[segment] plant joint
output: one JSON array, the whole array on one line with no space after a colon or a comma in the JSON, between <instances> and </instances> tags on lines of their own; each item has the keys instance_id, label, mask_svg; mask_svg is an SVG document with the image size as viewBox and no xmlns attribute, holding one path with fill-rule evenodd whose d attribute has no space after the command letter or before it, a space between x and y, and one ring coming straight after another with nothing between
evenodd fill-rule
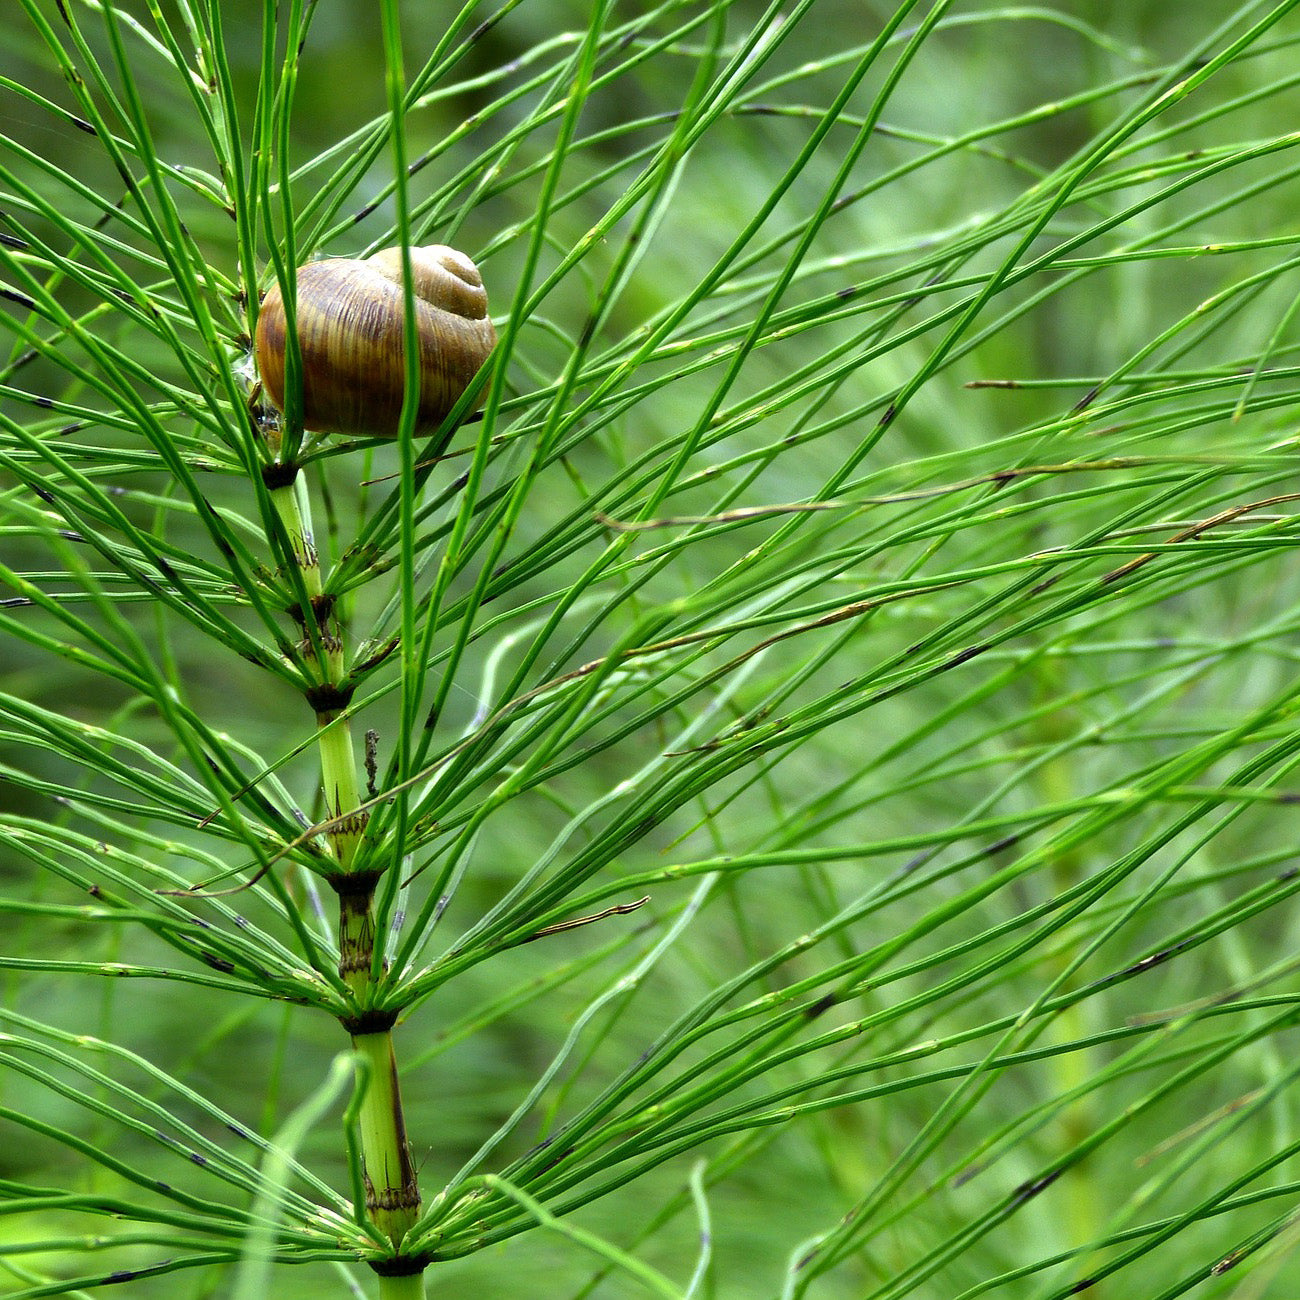
<instances>
[{"instance_id":1,"label":"plant joint","mask_svg":"<svg viewBox=\"0 0 1300 1300\"><path fill-rule=\"evenodd\" d=\"M377 1008L370 1008L351 1016L339 1016L339 1022L352 1038L384 1033L392 1029L398 1018L398 1011L389 1009Z\"/></svg>"},{"instance_id":2,"label":"plant joint","mask_svg":"<svg viewBox=\"0 0 1300 1300\"><path fill-rule=\"evenodd\" d=\"M324 627L331 617L338 598L334 593L322 592L309 598L310 607L318 627ZM294 603L286 606L286 611L301 627L306 628L306 618L304 610L300 605Z\"/></svg>"},{"instance_id":3,"label":"plant joint","mask_svg":"<svg viewBox=\"0 0 1300 1300\"><path fill-rule=\"evenodd\" d=\"M379 1211L391 1214L404 1211L418 1210L421 1200L413 1169L409 1168L408 1162L404 1162L402 1186L398 1187L387 1187L381 1192L376 1192L368 1177L366 1181L367 1193L367 1208L372 1214Z\"/></svg>"},{"instance_id":4,"label":"plant joint","mask_svg":"<svg viewBox=\"0 0 1300 1300\"><path fill-rule=\"evenodd\" d=\"M347 814L340 813L322 825L328 835L338 838L346 838L359 839L367 827L370 817L369 810L357 809Z\"/></svg>"},{"instance_id":5,"label":"plant joint","mask_svg":"<svg viewBox=\"0 0 1300 1300\"><path fill-rule=\"evenodd\" d=\"M299 471L299 467L296 462L291 461L285 462L273 461L261 467L261 476L266 487L272 491L286 488L292 485L296 478Z\"/></svg>"},{"instance_id":6,"label":"plant joint","mask_svg":"<svg viewBox=\"0 0 1300 1300\"><path fill-rule=\"evenodd\" d=\"M337 714L347 708L353 697L355 688L350 685L344 686L331 683L321 683L308 687L304 692L304 696L308 703L318 715Z\"/></svg>"},{"instance_id":7,"label":"plant joint","mask_svg":"<svg viewBox=\"0 0 1300 1300\"><path fill-rule=\"evenodd\" d=\"M326 882L342 900L352 900L359 899L368 902L373 895L376 886L384 873L379 869L365 869L352 872L335 872L323 876Z\"/></svg>"},{"instance_id":8,"label":"plant joint","mask_svg":"<svg viewBox=\"0 0 1300 1300\"><path fill-rule=\"evenodd\" d=\"M314 652L318 643L322 652L327 655L337 655L343 653L343 642L340 637L324 631L319 631L315 641L310 637L305 637L297 643L297 649L303 656L309 656Z\"/></svg>"},{"instance_id":9,"label":"plant joint","mask_svg":"<svg viewBox=\"0 0 1300 1300\"><path fill-rule=\"evenodd\" d=\"M434 1260L433 1254L417 1254L409 1256L403 1255L366 1261L371 1270L381 1277L399 1277L415 1275L423 1272Z\"/></svg>"}]
</instances>

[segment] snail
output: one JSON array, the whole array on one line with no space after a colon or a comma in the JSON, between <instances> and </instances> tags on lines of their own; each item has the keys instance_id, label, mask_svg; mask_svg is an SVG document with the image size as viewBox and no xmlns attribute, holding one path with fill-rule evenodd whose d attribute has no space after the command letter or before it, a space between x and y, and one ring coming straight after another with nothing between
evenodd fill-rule
<instances>
[{"instance_id":1,"label":"snail","mask_svg":"<svg viewBox=\"0 0 1300 1300\"><path fill-rule=\"evenodd\" d=\"M403 404L405 366L401 249L393 247L363 259L332 258L308 264L297 269L296 320L302 363L303 425L310 430L376 438L396 437ZM416 434L430 433L440 425L492 351L497 337L487 311L487 296L477 267L466 255L445 245L410 249L421 368ZM256 326L255 355L264 390L279 409L284 408L286 319L279 286L272 286L262 303Z\"/></svg>"}]
</instances>

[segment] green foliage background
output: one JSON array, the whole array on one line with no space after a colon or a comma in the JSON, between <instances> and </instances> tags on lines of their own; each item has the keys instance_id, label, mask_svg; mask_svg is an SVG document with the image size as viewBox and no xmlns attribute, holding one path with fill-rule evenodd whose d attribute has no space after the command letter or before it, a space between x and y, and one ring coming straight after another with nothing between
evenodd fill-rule
<instances>
[{"instance_id":1,"label":"green foliage background","mask_svg":"<svg viewBox=\"0 0 1300 1300\"><path fill-rule=\"evenodd\" d=\"M649 895L641 911L496 952L412 1008L398 1031L408 1123L426 1197L435 1197L527 1096L577 1026L574 1052L482 1168L507 1169L624 1075L665 1031L683 1035L678 1090L707 1089L641 1175L577 1206L568 1223L634 1255L689 1294L731 1297L1060 1296L1095 1274L1094 1296L1296 1294L1295 958L1296 590L1297 24L1290 5L916 6L816 1L777 20L759 4L613 9L597 81L568 143L543 103L594 20L589 5L522 3L464 21L460 58L405 124L417 233L462 246L480 261L498 319L599 228L581 260L519 324L479 494L485 510L523 474L529 485L485 598L473 555L451 585L437 653L472 628L437 726L470 734L563 591L577 600L546 660L552 679L632 645L638 653L544 772L482 821L446 922L466 932L556 846L560 862L635 821L636 836L560 899L568 916ZM86 417L100 399L60 364L58 338L36 353L11 293L0 555L14 598L4 606L4 1000L12 1031L92 1035L137 1054L266 1137L318 1091L347 1040L328 1015L145 972L203 969L127 918L109 922L23 847L33 821L126 847L195 882L202 829L102 810L89 795L119 788L20 714L22 702L185 760L160 712L40 641L58 622L32 606L18 575L76 609L96 581L211 729L259 756L312 820L323 817L301 694L110 576L32 492L41 462L14 432L72 449L140 526L201 552L208 540L134 429ZM11 1049L0 1103L39 1124L6 1123L0 1165L10 1203L0 1231L15 1294L54 1294L118 1228L18 1194L19 1184L115 1195L121 1183L67 1134L188 1191L214 1196L207 1173L86 1104L84 1078ZM61 117L68 89L25 12L2 54L8 289L32 239L66 235L22 197L30 186L91 232L93 207L49 168L116 202L123 189L101 141ZM311 5L289 136L297 212L347 168L363 126L386 117L385 54L373 4ZM619 1258L521 1217L517 1236L433 1266L430 1294L636 1296L651 1292ZM652 220L603 222L681 121L693 87L760 29L775 52L687 148ZM392 484L398 452L329 448L312 467L323 550L337 558ZM164 57L131 33L131 68L164 165L212 171L186 89ZM384 149L343 187L311 253L349 254L393 240L392 155ZM216 508L247 521L248 547L273 559L232 449L180 418L168 424ZM166 383L182 383L175 356L72 279L59 299ZM216 273L240 284L239 246L229 214L180 190L187 231ZM470 422L430 481L429 580L482 426ZM220 5L236 96L258 94L262 6ZM303 1141L301 1161L336 1190L350 1180L337 1097ZM225 1259L130 1285L138 1295L228 1295L233 1269ZM116 1059L109 1071L221 1142L229 1138L195 1102ZM384 763L397 751L403 704L392 664L357 723L378 730ZM401 5L408 73L446 34L442 6ZM488 757L447 819L453 835L524 756ZM354 628L393 629L396 576L355 590ZM636 988L584 1016L695 907L699 911ZM332 1262L278 1270L276 1296L339 1287ZM736 980L708 1036L690 1044L679 1020ZM539 463L529 455L612 374L621 375ZM274 902L253 889L230 906L274 927ZM636 351L656 323L683 306L683 320L647 358ZM449 850L432 832L412 904ZM655 1124L629 1102L609 1146ZM561 182L533 249L548 169L559 157ZM115 1268L145 1268L159 1252L145 1243L117 1252ZM218 596L250 636L260 627L234 588ZM771 202L736 261L709 278L734 239ZM227 364L240 365L241 305L230 299ZM680 777L692 796L647 814ZM597 579L587 568L612 545L626 547ZM609 310L601 286L630 257ZM149 29L151 5L114 5ZM98 7L67 3L90 32Z\"/></svg>"}]
</instances>

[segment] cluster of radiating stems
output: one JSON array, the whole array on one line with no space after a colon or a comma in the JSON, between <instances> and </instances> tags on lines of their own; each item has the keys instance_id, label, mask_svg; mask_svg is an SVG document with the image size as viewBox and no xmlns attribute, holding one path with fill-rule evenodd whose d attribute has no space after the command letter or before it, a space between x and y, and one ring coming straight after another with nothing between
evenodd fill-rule
<instances>
[{"instance_id":1,"label":"cluster of radiating stems","mask_svg":"<svg viewBox=\"0 0 1300 1300\"><path fill-rule=\"evenodd\" d=\"M308 496L300 472L289 483L272 485L272 498L289 539L310 608L294 612L303 633L305 656L318 664L319 680L307 696L316 713L322 780L326 802L325 835L335 863L330 879L339 903L339 975L351 992L355 1013L341 1022L351 1035L353 1048L365 1062L368 1082L359 1118L368 1212L375 1227L397 1248L420 1214L420 1193L406 1134L391 1031L393 1016L372 1011L376 967L375 891L382 872L356 866L357 851L369 816L364 808L350 723L345 714L348 698L345 682L346 646L331 600L325 596L318 555L313 540ZM423 1295L420 1261L410 1260L411 1273L381 1274L381 1292L386 1300L412 1300Z\"/></svg>"}]
</instances>

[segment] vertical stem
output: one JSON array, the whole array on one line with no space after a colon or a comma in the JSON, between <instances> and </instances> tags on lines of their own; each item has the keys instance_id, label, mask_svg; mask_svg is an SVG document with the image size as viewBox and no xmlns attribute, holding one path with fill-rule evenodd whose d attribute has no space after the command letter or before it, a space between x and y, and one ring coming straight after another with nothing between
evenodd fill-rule
<instances>
[{"instance_id":1,"label":"vertical stem","mask_svg":"<svg viewBox=\"0 0 1300 1300\"><path fill-rule=\"evenodd\" d=\"M309 500L300 473L290 486L274 489L271 496L289 537L312 608L301 612L304 629L319 646L320 683L309 695L315 707L322 778L330 824L326 833L338 868L332 882L339 899L339 973L354 995L355 1014L347 1024L355 1051L367 1061L369 1081L359 1116L368 1211L375 1226L397 1247L420 1215L420 1192L407 1138L389 1014L373 1010L376 935L373 894L383 871L353 867L368 818L362 800L351 728L346 716L345 649L339 625L324 590L311 528ZM424 1289L420 1271L402 1275L379 1275L383 1300L422 1300Z\"/></svg>"},{"instance_id":2,"label":"vertical stem","mask_svg":"<svg viewBox=\"0 0 1300 1300\"><path fill-rule=\"evenodd\" d=\"M309 501L299 470L290 483L272 488L270 495L274 507L286 531L294 558L302 575L308 595L313 599L321 594L322 588L318 558L311 527Z\"/></svg>"},{"instance_id":3,"label":"vertical stem","mask_svg":"<svg viewBox=\"0 0 1300 1300\"><path fill-rule=\"evenodd\" d=\"M422 1273L399 1276L380 1276L380 1290L381 1300L425 1300L425 1291Z\"/></svg>"},{"instance_id":4,"label":"vertical stem","mask_svg":"<svg viewBox=\"0 0 1300 1300\"><path fill-rule=\"evenodd\" d=\"M391 1032L353 1035L353 1047L370 1065L370 1083L362 1103L360 1121L363 1150L366 1154L368 1207L376 1225L395 1243L399 1243L418 1217L420 1201L417 1179L406 1134Z\"/></svg>"},{"instance_id":5,"label":"vertical stem","mask_svg":"<svg viewBox=\"0 0 1300 1300\"><path fill-rule=\"evenodd\" d=\"M340 868L345 871L351 869L357 848L368 820L368 812L358 810L361 801L350 721L340 717L341 709L325 708L317 711L318 745L328 817L332 819L327 834Z\"/></svg>"}]
</instances>

